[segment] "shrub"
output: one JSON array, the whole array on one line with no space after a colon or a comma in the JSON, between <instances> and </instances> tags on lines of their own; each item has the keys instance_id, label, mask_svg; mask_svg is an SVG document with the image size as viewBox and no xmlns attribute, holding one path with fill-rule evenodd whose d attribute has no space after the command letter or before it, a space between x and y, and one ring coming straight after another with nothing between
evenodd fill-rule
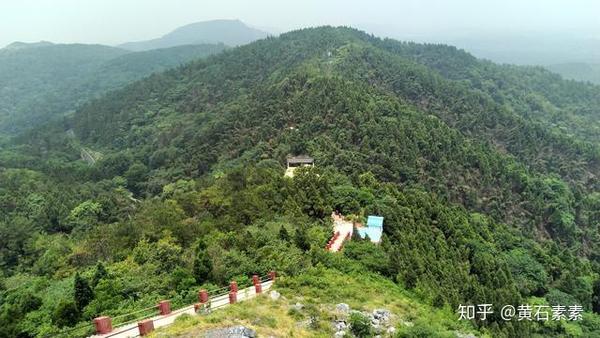
<instances>
[{"instance_id":1,"label":"shrub","mask_svg":"<svg viewBox=\"0 0 600 338\"><path fill-rule=\"evenodd\" d=\"M55 325L59 327L72 326L78 322L80 315L80 313L75 303L73 302L68 302L62 301L57 307L54 312L53 317L53 321Z\"/></svg>"},{"instance_id":2,"label":"shrub","mask_svg":"<svg viewBox=\"0 0 600 338\"><path fill-rule=\"evenodd\" d=\"M371 337L373 334L370 321L368 317L359 312L351 313L349 318L350 328L351 332L357 337L361 338L364 337Z\"/></svg>"}]
</instances>

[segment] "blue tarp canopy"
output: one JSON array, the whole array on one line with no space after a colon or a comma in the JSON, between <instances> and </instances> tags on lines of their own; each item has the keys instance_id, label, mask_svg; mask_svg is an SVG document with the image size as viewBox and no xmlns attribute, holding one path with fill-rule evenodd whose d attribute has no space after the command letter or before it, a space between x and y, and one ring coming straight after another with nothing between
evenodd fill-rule
<instances>
[{"instance_id":1,"label":"blue tarp canopy","mask_svg":"<svg viewBox=\"0 0 600 338\"><path fill-rule=\"evenodd\" d=\"M377 243L381 242L381 238L383 231L383 217L369 215L367 221L367 227L357 229L360 237L364 239L368 235L371 241Z\"/></svg>"},{"instance_id":2,"label":"blue tarp canopy","mask_svg":"<svg viewBox=\"0 0 600 338\"><path fill-rule=\"evenodd\" d=\"M378 227L382 228L383 226L383 222L384 218L379 216L373 216L369 215L367 221L367 227Z\"/></svg>"},{"instance_id":3,"label":"blue tarp canopy","mask_svg":"<svg viewBox=\"0 0 600 338\"><path fill-rule=\"evenodd\" d=\"M383 232L381 227L364 227L366 228L361 228L357 229L358 231L359 236L364 239L368 234L370 240L375 243L379 243L381 240L382 232Z\"/></svg>"}]
</instances>

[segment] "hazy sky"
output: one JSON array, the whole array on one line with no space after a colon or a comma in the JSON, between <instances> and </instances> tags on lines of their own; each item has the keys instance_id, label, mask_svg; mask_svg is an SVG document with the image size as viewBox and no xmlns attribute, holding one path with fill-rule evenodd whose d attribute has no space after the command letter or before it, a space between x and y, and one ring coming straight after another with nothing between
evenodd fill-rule
<instances>
[{"instance_id":1,"label":"hazy sky","mask_svg":"<svg viewBox=\"0 0 600 338\"><path fill-rule=\"evenodd\" d=\"M525 32L571 35L578 38L600 37L600 1L592 0L402 0L395 1L375 0L295 0L220 0L216 1L186 0L138 0L0 0L0 47L14 41L30 42L44 40L55 42L78 42L112 44L158 37L181 25L198 21L223 18L238 19L260 28L269 28L273 31L285 31L293 28L326 24L356 26L384 32L392 32L399 36L447 36L466 35L474 32L490 34Z\"/></svg>"}]
</instances>

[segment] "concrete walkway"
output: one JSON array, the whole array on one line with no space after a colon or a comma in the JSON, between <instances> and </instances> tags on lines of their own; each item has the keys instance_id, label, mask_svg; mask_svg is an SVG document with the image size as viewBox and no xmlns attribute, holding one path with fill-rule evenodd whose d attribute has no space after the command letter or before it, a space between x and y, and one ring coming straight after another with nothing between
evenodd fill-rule
<instances>
[{"instance_id":1,"label":"concrete walkway","mask_svg":"<svg viewBox=\"0 0 600 338\"><path fill-rule=\"evenodd\" d=\"M170 325L174 322L176 318L184 314L196 315L193 305L174 311L168 315L161 315L149 318L153 320L154 328L156 329ZM137 322L124 326L115 328L112 332L107 334L90 336L90 338L105 338L109 337L114 338L122 338L139 337L138 322ZM227 294L213 298L210 298L211 306L211 310L216 310L220 308L223 308L229 305L229 296ZM238 302L251 299L257 296L254 285L251 287L239 290L237 294L237 300ZM262 292L266 293L272 286L274 282L270 280L262 283Z\"/></svg>"},{"instance_id":2,"label":"concrete walkway","mask_svg":"<svg viewBox=\"0 0 600 338\"><path fill-rule=\"evenodd\" d=\"M341 249L343 244L347 237L351 237L353 230L353 222L345 220L343 216L332 213L333 225L333 234L339 233L339 235L334 241L331 246L329 250L332 252L337 252Z\"/></svg>"}]
</instances>

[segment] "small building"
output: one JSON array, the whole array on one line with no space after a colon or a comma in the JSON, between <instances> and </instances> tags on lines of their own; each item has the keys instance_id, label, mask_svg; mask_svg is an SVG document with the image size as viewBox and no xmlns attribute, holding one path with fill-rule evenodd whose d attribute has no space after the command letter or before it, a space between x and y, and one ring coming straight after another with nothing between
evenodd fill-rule
<instances>
[{"instance_id":1,"label":"small building","mask_svg":"<svg viewBox=\"0 0 600 338\"><path fill-rule=\"evenodd\" d=\"M302 156L288 157L287 160L287 167L286 171L285 176L289 177L293 177L294 175L294 170L299 167L312 166L310 167L314 166L314 159L310 157L305 155L300 155Z\"/></svg>"},{"instance_id":2,"label":"small building","mask_svg":"<svg viewBox=\"0 0 600 338\"><path fill-rule=\"evenodd\" d=\"M373 216L369 215L367 221L367 226L358 228L357 229L359 236L364 239L367 235L371 241L371 242L376 243L381 243L381 237L383 233L383 222L384 218L379 216Z\"/></svg>"}]
</instances>

